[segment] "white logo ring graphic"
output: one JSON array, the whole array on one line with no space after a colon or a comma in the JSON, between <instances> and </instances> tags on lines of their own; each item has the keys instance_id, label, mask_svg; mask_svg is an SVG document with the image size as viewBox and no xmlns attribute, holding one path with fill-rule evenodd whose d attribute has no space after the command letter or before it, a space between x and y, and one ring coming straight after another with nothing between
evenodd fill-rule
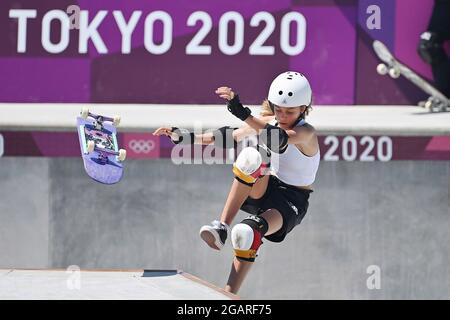
<instances>
[{"instance_id":1,"label":"white logo ring graphic","mask_svg":"<svg viewBox=\"0 0 450 320\"><path fill-rule=\"evenodd\" d=\"M142 153L147 154L151 152L155 147L155 142L151 140L138 139L134 139L129 141L128 145L131 150L136 153Z\"/></svg>"}]
</instances>

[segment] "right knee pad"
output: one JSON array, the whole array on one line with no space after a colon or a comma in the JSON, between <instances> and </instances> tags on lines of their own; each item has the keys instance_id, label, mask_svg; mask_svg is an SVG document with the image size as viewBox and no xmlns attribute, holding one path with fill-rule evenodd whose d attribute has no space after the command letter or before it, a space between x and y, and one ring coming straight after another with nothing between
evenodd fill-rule
<instances>
[{"instance_id":1,"label":"right knee pad","mask_svg":"<svg viewBox=\"0 0 450 320\"><path fill-rule=\"evenodd\" d=\"M257 256L257 252L259 248L262 243L262 238L268 229L268 223L263 217L251 215L246 218L240 223L234 226L231 232L231 238L236 257L243 260L253 262Z\"/></svg>"},{"instance_id":2,"label":"right knee pad","mask_svg":"<svg viewBox=\"0 0 450 320\"><path fill-rule=\"evenodd\" d=\"M439 35L436 33L427 31L421 34L420 39L419 45L417 50L420 56L426 63L431 64L438 64L448 59L447 55L443 47L443 43L440 39Z\"/></svg>"},{"instance_id":3,"label":"right knee pad","mask_svg":"<svg viewBox=\"0 0 450 320\"><path fill-rule=\"evenodd\" d=\"M263 163L261 155L258 150L252 147L245 147L239 154L233 166L233 172L236 179L242 183L247 185L252 186L256 181L262 174L262 170L267 167L267 164Z\"/></svg>"}]
</instances>

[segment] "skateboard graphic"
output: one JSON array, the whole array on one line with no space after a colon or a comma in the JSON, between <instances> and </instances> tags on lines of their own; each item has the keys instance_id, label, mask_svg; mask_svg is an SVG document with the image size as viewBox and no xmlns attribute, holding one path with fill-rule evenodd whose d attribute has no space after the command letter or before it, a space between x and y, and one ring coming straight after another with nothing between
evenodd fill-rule
<instances>
[{"instance_id":1,"label":"skateboard graphic","mask_svg":"<svg viewBox=\"0 0 450 320\"><path fill-rule=\"evenodd\" d=\"M94 180L104 184L113 184L119 182L123 174L123 162L126 157L126 150L118 148L118 144L116 134L116 128L120 121L120 117L116 116L112 118L91 113L88 108L83 108L77 120L77 127L81 151L82 156L86 173Z\"/></svg>"},{"instance_id":2,"label":"skateboard graphic","mask_svg":"<svg viewBox=\"0 0 450 320\"><path fill-rule=\"evenodd\" d=\"M381 42L376 39L373 43L373 48L377 56L385 63L380 63L377 67L377 71L380 75L384 75L388 74L395 79L402 75L422 90L429 95L428 100L418 104L432 112L446 111L450 109L450 102L448 98L428 82L418 75L408 67L396 59L386 46Z\"/></svg>"}]
</instances>

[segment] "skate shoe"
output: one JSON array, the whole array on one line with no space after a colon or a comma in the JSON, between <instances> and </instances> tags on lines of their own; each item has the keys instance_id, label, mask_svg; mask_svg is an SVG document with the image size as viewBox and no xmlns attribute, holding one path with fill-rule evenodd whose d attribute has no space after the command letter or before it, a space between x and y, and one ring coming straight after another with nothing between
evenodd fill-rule
<instances>
[{"instance_id":1,"label":"skate shoe","mask_svg":"<svg viewBox=\"0 0 450 320\"><path fill-rule=\"evenodd\" d=\"M212 248L216 250L221 250L224 245L227 238L229 234L229 227L228 225L217 220L215 220L209 225L205 225L201 228L199 233L201 238Z\"/></svg>"}]
</instances>

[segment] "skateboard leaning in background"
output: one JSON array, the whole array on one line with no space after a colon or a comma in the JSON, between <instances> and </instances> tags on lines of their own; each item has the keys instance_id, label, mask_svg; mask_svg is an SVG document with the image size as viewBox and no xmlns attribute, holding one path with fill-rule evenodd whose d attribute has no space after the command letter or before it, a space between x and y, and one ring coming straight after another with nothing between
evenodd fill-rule
<instances>
[{"instance_id":1,"label":"skateboard leaning in background","mask_svg":"<svg viewBox=\"0 0 450 320\"><path fill-rule=\"evenodd\" d=\"M450 110L450 101L446 96L425 80L418 75L408 67L396 59L389 50L382 42L375 40L373 43L373 48L378 57L384 62L377 66L377 71L380 75L384 75L388 74L395 79L402 75L429 95L428 100L424 103L419 103L419 105L427 109L431 112L448 111Z\"/></svg>"},{"instance_id":2,"label":"skateboard leaning in background","mask_svg":"<svg viewBox=\"0 0 450 320\"><path fill-rule=\"evenodd\" d=\"M116 128L120 121L120 117L116 116L112 118L91 113L88 108L83 108L77 120L77 127L81 151L82 156L86 173L93 179L104 184L113 184L118 182L122 178L123 172L123 162L126 157L126 150L118 148L118 144L116 134Z\"/></svg>"}]
</instances>

